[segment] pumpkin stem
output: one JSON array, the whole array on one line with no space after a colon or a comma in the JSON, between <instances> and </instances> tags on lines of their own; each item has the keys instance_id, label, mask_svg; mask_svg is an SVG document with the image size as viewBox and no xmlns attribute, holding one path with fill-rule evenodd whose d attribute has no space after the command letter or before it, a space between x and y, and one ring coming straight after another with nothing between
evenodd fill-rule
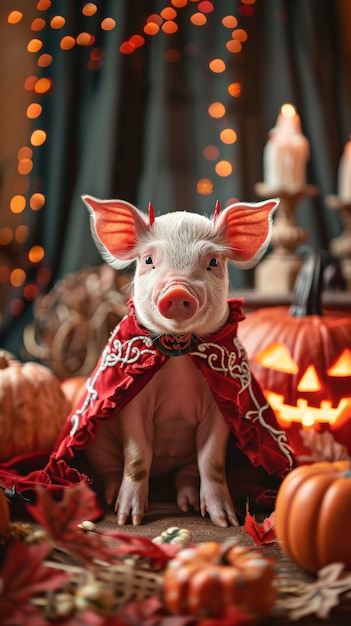
<instances>
[{"instance_id":1,"label":"pumpkin stem","mask_svg":"<svg viewBox=\"0 0 351 626\"><path fill-rule=\"evenodd\" d=\"M308 315L315 315L322 316L321 296L323 289L323 264L321 256L316 249L309 249L309 255L298 273L295 283L292 303L289 309L289 314L295 317L304 317Z\"/></svg>"},{"instance_id":2,"label":"pumpkin stem","mask_svg":"<svg viewBox=\"0 0 351 626\"><path fill-rule=\"evenodd\" d=\"M6 351L0 351L0 370L2 370L8 368L10 364L10 360L5 352Z\"/></svg>"}]
</instances>

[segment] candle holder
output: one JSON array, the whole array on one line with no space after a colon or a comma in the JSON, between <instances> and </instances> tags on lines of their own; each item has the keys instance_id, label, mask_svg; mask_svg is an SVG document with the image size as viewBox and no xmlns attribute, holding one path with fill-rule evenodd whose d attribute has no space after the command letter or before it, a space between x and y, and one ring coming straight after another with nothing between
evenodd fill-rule
<instances>
[{"instance_id":1,"label":"candle holder","mask_svg":"<svg viewBox=\"0 0 351 626\"><path fill-rule=\"evenodd\" d=\"M339 212L344 226L344 232L339 236L331 240L329 246L331 252L341 260L341 267L347 290L351 292L351 201L349 202L342 200L338 195L327 195L326 200L328 208Z\"/></svg>"},{"instance_id":2,"label":"candle holder","mask_svg":"<svg viewBox=\"0 0 351 626\"><path fill-rule=\"evenodd\" d=\"M275 215L272 231L271 244L274 250L255 268L255 288L259 291L272 294L276 293L280 295L290 293L293 289L296 277L303 262L302 257L295 251L297 247L308 239L308 234L306 230L295 222L295 215L298 204L305 198L318 196L318 188L313 185L307 185L288 191L284 189L274 189L262 181L255 184L255 192L261 198L280 197L280 203Z\"/></svg>"}]
</instances>

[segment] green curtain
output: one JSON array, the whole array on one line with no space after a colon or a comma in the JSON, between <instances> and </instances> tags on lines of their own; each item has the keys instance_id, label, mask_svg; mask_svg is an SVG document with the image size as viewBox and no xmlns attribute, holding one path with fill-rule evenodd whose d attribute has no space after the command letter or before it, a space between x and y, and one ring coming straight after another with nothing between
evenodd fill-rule
<instances>
[{"instance_id":1,"label":"green curtain","mask_svg":"<svg viewBox=\"0 0 351 626\"><path fill-rule=\"evenodd\" d=\"M341 16L338 3L327 0L256 0L250 17L240 15L241 0L214 0L214 12L207 14L208 22L205 27L194 27L188 18L194 11L194 2L177 12L178 31L173 36L162 33L147 38L146 44L130 55L121 55L119 45L135 33L141 33L147 16L161 11L168 3L163 0L97 0L99 11L95 19L89 18L89 26L96 38L95 44L105 50L102 68L94 73L85 67L90 50L77 46L68 53L60 50L58 43L61 33L47 27L45 34L45 49L53 52L54 61L50 69L54 85L50 94L43 97L44 115L39 123L45 124L48 135L47 146L36 151L31 193L40 179L46 196L46 209L31 216L32 239L44 246L54 282L67 273L102 262L91 237L87 212L80 198L85 192L102 198L121 197L145 209L151 200L157 213L183 209L211 215L217 198L223 206L231 198L256 201L255 183L262 180L263 148L282 104L287 101L295 104L302 121L303 131L310 141L311 155L308 166L308 182L319 186L320 196L301 202L297 219L310 232L310 244L327 250L329 239L341 233L340 217L327 208L324 196L335 192L338 162L351 130L351 107L344 42L340 34ZM214 164L203 157L205 146L219 144L218 133L227 124L237 131L238 139L234 145L220 145L221 157L233 163L233 175L223 178L214 174ZM249 36L240 54L230 54L224 45L231 33L221 25L222 16L234 13ZM84 30L86 23L81 11L81 4L67 0L53 0L50 12L64 15L72 33ZM21 320L5 314L0 345L16 350L21 343L22 329L32 312L28 310ZM230 275L234 287L253 286L253 273L236 270ZM225 105L227 111L225 119L217 121L210 118L207 110L210 103L218 100ZM213 194L201 195L196 192L196 181L204 176L213 179ZM208 68L209 60L219 57L227 63L227 71L222 74L213 74ZM101 14L115 18L118 26L111 32L103 32L100 27ZM234 99L227 91L228 80L242 83L242 96ZM178 62L165 61L165 52L171 48L181 53Z\"/></svg>"}]
</instances>

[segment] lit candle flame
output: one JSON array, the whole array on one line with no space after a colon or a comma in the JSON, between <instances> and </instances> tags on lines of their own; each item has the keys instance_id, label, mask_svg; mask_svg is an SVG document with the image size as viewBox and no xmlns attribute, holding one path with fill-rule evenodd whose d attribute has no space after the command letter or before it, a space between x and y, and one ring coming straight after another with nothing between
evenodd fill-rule
<instances>
[{"instance_id":1,"label":"lit candle flame","mask_svg":"<svg viewBox=\"0 0 351 626\"><path fill-rule=\"evenodd\" d=\"M295 117L296 113L296 109L295 108L292 104L286 103L281 106L281 113L284 118L290 118L288 119Z\"/></svg>"}]
</instances>

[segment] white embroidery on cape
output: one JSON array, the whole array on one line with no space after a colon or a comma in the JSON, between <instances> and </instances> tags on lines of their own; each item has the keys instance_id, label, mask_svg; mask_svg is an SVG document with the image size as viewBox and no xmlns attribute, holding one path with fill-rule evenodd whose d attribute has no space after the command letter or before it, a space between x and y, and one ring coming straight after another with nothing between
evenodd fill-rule
<instances>
[{"instance_id":1,"label":"white embroidery on cape","mask_svg":"<svg viewBox=\"0 0 351 626\"><path fill-rule=\"evenodd\" d=\"M95 388L95 384L103 371L110 367L114 367L117 365L123 366L135 363L140 360L143 355L148 354L156 354L156 350L150 349L153 345L152 337L144 336L135 336L124 342L114 338L120 328L118 326L114 332L104 350L101 357L100 364L93 378L89 378L86 383L87 392L82 407L76 410L71 417L72 429L71 427L70 436L74 436L79 426L80 420L80 416L98 399L98 394ZM144 350L141 346L145 346Z\"/></svg>"},{"instance_id":2,"label":"white embroidery on cape","mask_svg":"<svg viewBox=\"0 0 351 626\"><path fill-rule=\"evenodd\" d=\"M279 430L268 424L264 418L263 414L270 406L267 401L263 406L256 397L251 384L252 376L251 371L246 352L243 346L236 335L233 339L233 345L235 349L231 352L224 346L211 342L198 344L197 351L192 351L191 355L197 356L206 361L209 368L237 380L240 385L240 393L246 390L249 394L254 408L246 413L243 418L253 423L258 421L262 427L266 429L269 434L277 444L280 450L289 461L290 467L293 465L292 450L289 445L285 431Z\"/></svg>"}]
</instances>

